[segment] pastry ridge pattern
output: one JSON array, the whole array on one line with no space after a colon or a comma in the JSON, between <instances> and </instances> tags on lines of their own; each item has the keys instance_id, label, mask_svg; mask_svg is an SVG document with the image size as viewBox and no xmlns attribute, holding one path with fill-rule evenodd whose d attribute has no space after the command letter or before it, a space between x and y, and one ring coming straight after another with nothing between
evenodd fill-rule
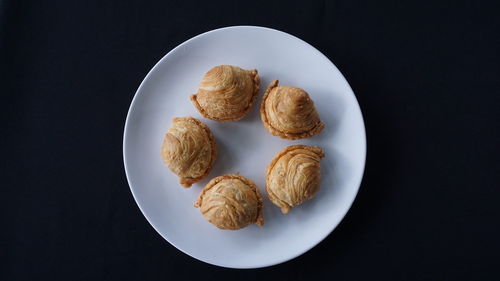
<instances>
[{"instance_id":1,"label":"pastry ridge pattern","mask_svg":"<svg viewBox=\"0 0 500 281\"><path fill-rule=\"evenodd\" d=\"M279 80L274 80L269 85L264 94L260 109L260 113L263 124L272 135L291 140L301 139L311 137L320 133L324 128L325 124L320 119L313 102L306 91L300 88L288 86L278 86Z\"/></svg>"},{"instance_id":2,"label":"pastry ridge pattern","mask_svg":"<svg viewBox=\"0 0 500 281\"><path fill-rule=\"evenodd\" d=\"M207 72L200 83L197 93L190 96L191 101L203 117L213 120L223 122L236 121L241 119L248 113L255 102L259 91L260 79L257 69L246 70L236 66L226 65L220 65L214 67Z\"/></svg>"},{"instance_id":3,"label":"pastry ridge pattern","mask_svg":"<svg viewBox=\"0 0 500 281\"><path fill-rule=\"evenodd\" d=\"M320 166L320 161L325 155L322 148L315 146L293 145L287 147L278 153L267 167L266 174L266 190L271 201L281 209L282 213L286 214L294 207L314 197L318 191L321 183Z\"/></svg>"},{"instance_id":4,"label":"pastry ridge pattern","mask_svg":"<svg viewBox=\"0 0 500 281\"><path fill-rule=\"evenodd\" d=\"M194 204L208 221L220 229L235 230L243 228L251 224L264 225L264 219L262 213L263 201L258 188L253 181L237 174L229 174L217 177L213 179L205 186L198 199Z\"/></svg>"},{"instance_id":5,"label":"pastry ridge pattern","mask_svg":"<svg viewBox=\"0 0 500 281\"><path fill-rule=\"evenodd\" d=\"M189 187L194 183L201 180L208 175L214 165L217 154L215 140L211 131L206 125L197 119L192 117L177 117L172 120L172 126L165 135L161 150L161 155L164 162L170 170L178 176L180 184L184 187Z\"/></svg>"}]
</instances>

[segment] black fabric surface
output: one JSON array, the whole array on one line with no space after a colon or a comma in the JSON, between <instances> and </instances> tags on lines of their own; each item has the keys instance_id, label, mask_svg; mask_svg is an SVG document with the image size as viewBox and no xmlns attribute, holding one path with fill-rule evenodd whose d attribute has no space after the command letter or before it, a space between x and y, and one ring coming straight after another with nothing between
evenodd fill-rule
<instances>
[{"instance_id":1,"label":"black fabric surface","mask_svg":"<svg viewBox=\"0 0 500 281\"><path fill-rule=\"evenodd\" d=\"M286 1L280 2L252 1L239 3L235 1L34 1L2 0L0 4L0 78L2 134L1 139L0 280L222 280L327 280L500 280L499 182L500 104L500 6L498 1ZM366 172L358 197L345 219L329 237L303 256L277 266L253 270L235 270L215 267L196 260L178 251L153 230L135 204L125 177L122 158L122 135L127 110L137 87L153 65L170 50L187 39L209 30L230 25L260 25L288 32L312 44L332 60L346 77L357 96L366 122L368 149Z\"/></svg>"}]
</instances>

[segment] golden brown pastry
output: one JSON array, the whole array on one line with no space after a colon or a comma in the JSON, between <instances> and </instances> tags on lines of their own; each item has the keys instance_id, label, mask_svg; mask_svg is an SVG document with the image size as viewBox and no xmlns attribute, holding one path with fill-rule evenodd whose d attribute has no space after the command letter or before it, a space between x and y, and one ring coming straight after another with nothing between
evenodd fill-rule
<instances>
[{"instance_id":1,"label":"golden brown pastry","mask_svg":"<svg viewBox=\"0 0 500 281\"><path fill-rule=\"evenodd\" d=\"M324 129L324 123L322 123L312 101L307 92L299 88L288 86L278 86L279 80L274 80L268 87L264 95L260 110L261 118L266 128L272 135L291 140L306 138L319 134Z\"/></svg>"},{"instance_id":2,"label":"golden brown pastry","mask_svg":"<svg viewBox=\"0 0 500 281\"><path fill-rule=\"evenodd\" d=\"M294 145L287 147L276 155L267 168L266 179L266 190L271 201L276 205L281 208L281 212L285 214L292 208L312 198L317 192L320 186L320 161L324 156L324 152L321 148L302 145Z\"/></svg>"},{"instance_id":3,"label":"golden brown pastry","mask_svg":"<svg viewBox=\"0 0 500 281\"><path fill-rule=\"evenodd\" d=\"M166 133L161 150L161 155L168 168L179 177L180 183L183 187L189 187L196 182L207 176L214 164L216 157L216 147L214 138L210 130L207 126L197 119L192 117L179 117L173 119L172 126Z\"/></svg>"},{"instance_id":4,"label":"golden brown pastry","mask_svg":"<svg viewBox=\"0 0 500 281\"><path fill-rule=\"evenodd\" d=\"M262 198L256 185L252 180L236 174L227 174L229 175L220 176L213 179L206 185L199 197L194 206L199 208L204 217L212 224L221 229L235 230L243 228L251 224L256 224L263 227L264 221L262 213L263 203Z\"/></svg>"},{"instance_id":5,"label":"golden brown pastry","mask_svg":"<svg viewBox=\"0 0 500 281\"><path fill-rule=\"evenodd\" d=\"M217 121L236 121L241 119L247 114L254 103L259 90L260 79L256 69L250 70L245 70L237 66L225 65L219 65L209 70L205 75L200 83L198 92L190 97L197 110L205 117Z\"/></svg>"}]
</instances>

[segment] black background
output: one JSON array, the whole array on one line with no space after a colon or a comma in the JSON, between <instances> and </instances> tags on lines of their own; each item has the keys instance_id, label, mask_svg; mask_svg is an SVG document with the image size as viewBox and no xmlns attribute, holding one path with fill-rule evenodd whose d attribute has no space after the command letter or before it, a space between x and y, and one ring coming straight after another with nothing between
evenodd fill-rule
<instances>
[{"instance_id":1,"label":"black background","mask_svg":"<svg viewBox=\"0 0 500 281\"><path fill-rule=\"evenodd\" d=\"M171 280L179 278L254 280L305 279L366 280L500 280L499 182L500 104L500 8L498 2L470 1L393 1L307 1L300 2L234 1L35 1L1 0L0 6L0 80L2 129L1 138L1 203L0 280ZM301 257L277 266L253 270L233 270L208 265L181 253L161 238L147 222L135 204L126 181L122 159L122 134L127 110L137 87L153 65L170 50L187 39L209 30L230 25L258 25L279 29L304 39L328 56L344 74L356 93L366 122L368 145L367 167L360 192L352 208L340 226L324 241Z\"/></svg>"}]
</instances>

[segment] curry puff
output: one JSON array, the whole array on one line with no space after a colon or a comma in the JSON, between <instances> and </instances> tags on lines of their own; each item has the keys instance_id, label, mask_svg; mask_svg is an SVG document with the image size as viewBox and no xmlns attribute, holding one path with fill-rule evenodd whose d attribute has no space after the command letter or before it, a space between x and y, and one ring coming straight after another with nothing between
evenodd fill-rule
<instances>
[{"instance_id":1,"label":"curry puff","mask_svg":"<svg viewBox=\"0 0 500 281\"><path fill-rule=\"evenodd\" d=\"M236 121L242 119L250 110L256 99L259 90L260 80L258 73L256 69L246 70L236 66L226 65L220 65L214 67L207 72L200 83L199 88L196 94L189 96L192 102L203 117L218 121Z\"/></svg>"},{"instance_id":2,"label":"curry puff","mask_svg":"<svg viewBox=\"0 0 500 281\"><path fill-rule=\"evenodd\" d=\"M311 137L320 133L323 129L325 125L320 119L313 102L308 93L302 89L289 86L278 86L279 80L274 80L268 87L264 95L260 110L261 118L263 123L266 128L272 135L291 140L301 139Z\"/></svg>"},{"instance_id":3,"label":"curry puff","mask_svg":"<svg viewBox=\"0 0 500 281\"><path fill-rule=\"evenodd\" d=\"M271 201L280 208L282 213L286 214L294 207L312 198L319 190L321 181L320 170L320 161L324 156L324 152L321 148L317 147L301 145L295 145L287 147L276 155L267 168L266 177L266 190Z\"/></svg>"},{"instance_id":4,"label":"curry puff","mask_svg":"<svg viewBox=\"0 0 500 281\"><path fill-rule=\"evenodd\" d=\"M237 230L252 224L263 226L264 222L262 213L263 205L263 201L257 186L252 180L236 174L228 174L226 175L217 177L213 179L206 185L194 206L199 208L204 218L220 229L233 230Z\"/></svg>"},{"instance_id":5,"label":"curry puff","mask_svg":"<svg viewBox=\"0 0 500 281\"><path fill-rule=\"evenodd\" d=\"M173 119L172 126L166 133L161 150L161 155L168 168L179 177L180 184L184 187L189 187L194 183L199 181L208 175L215 162L216 156L216 146L214 138L209 128L203 123L197 119L192 117L179 117Z\"/></svg>"}]
</instances>

